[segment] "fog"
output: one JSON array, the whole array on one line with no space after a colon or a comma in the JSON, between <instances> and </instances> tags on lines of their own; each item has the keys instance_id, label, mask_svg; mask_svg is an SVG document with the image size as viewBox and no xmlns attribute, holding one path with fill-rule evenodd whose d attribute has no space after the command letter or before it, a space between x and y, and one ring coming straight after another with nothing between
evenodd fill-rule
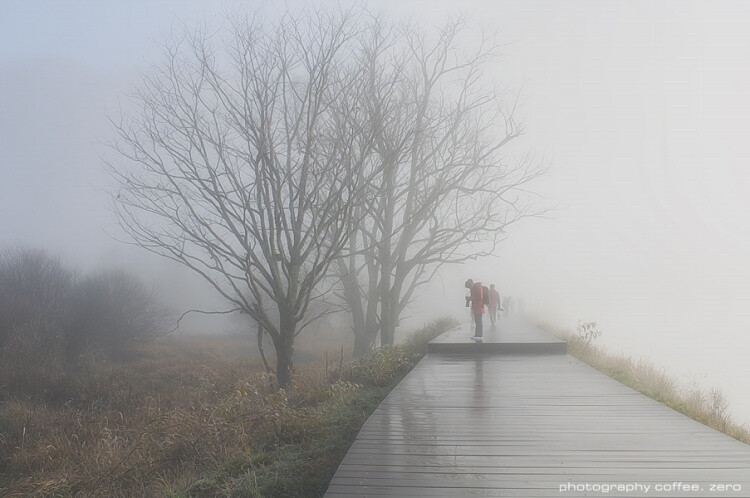
<instances>
[{"instance_id":1,"label":"fog","mask_svg":"<svg viewBox=\"0 0 750 498\"><path fill-rule=\"evenodd\" d=\"M531 312L561 327L574 327L577 320L597 322L604 335L598 341L616 352L647 357L684 383L722 388L738 421L750 423L750 397L744 384L750 369L745 357L750 313L750 200L750 143L746 138L750 108L750 73L745 62L750 51L750 4L735 2L431 2L366 2L371 9L399 18L413 18L430 27L461 11L469 22L494 28L505 48L487 78L522 95L520 113L527 129L522 144L551 167L548 175L531 187L551 212L512 228L496 256L445 270L423 292L402 325L402 330L447 311L463 318L463 281L468 277L496 284L502 293L522 297ZM106 115L160 52L158 43L172 27L202 19L219 19L236 6L231 2L28 2L0 3L0 244L42 247L79 267L123 266L151 281L170 305L222 309L222 304L207 287L183 269L114 240L120 233L107 209L107 177L99 159L111 134ZM236 322L194 322L193 327L237 327ZM303 3L286 2L291 10ZM277 11L266 5L269 16Z\"/></svg>"}]
</instances>

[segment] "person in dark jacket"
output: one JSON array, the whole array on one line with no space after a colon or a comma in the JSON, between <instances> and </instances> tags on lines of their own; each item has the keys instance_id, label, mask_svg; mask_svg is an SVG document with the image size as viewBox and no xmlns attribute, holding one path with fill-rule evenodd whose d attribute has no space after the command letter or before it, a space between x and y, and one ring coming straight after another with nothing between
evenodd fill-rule
<instances>
[{"instance_id":1,"label":"person in dark jacket","mask_svg":"<svg viewBox=\"0 0 750 498\"><path fill-rule=\"evenodd\" d=\"M503 313L506 317L507 316L509 315L513 306L513 301L511 296L506 296L502 301L501 305L503 309Z\"/></svg>"},{"instance_id":2,"label":"person in dark jacket","mask_svg":"<svg viewBox=\"0 0 750 498\"><path fill-rule=\"evenodd\" d=\"M471 339L477 342L482 342L483 332L482 316L486 310L484 303L483 286L481 282L475 282L471 279L468 279L465 283L465 285L470 291L469 299L471 311L476 325L475 330L475 334Z\"/></svg>"}]
</instances>

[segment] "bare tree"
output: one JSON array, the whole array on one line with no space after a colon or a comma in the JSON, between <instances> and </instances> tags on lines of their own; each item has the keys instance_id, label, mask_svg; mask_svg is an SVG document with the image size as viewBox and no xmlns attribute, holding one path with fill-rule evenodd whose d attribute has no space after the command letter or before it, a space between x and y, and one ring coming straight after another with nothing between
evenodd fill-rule
<instances>
[{"instance_id":1,"label":"bare tree","mask_svg":"<svg viewBox=\"0 0 750 498\"><path fill-rule=\"evenodd\" d=\"M75 290L77 279L76 273L65 266L59 258L50 255L42 250L18 247L14 249L3 249L0 253L0 357L14 356L29 357L53 353L57 351L64 340L63 325L64 318L70 313L70 296Z\"/></svg>"},{"instance_id":2,"label":"bare tree","mask_svg":"<svg viewBox=\"0 0 750 498\"><path fill-rule=\"evenodd\" d=\"M113 193L115 211L122 227L137 245L187 266L211 284L235 309L252 317L272 339L276 352L277 381L282 388L290 382L295 336L316 317L309 304L324 292L318 290L331 264L346 244L363 169L352 163L351 149L360 141L362 131L348 125L341 112L348 104L343 99L359 81L356 68L350 64L350 41L357 35L358 23L349 12L326 13L315 12L294 16L287 14L271 26L254 17L232 22L232 30L223 46L203 30L193 31L166 45L166 60L145 78L130 100L137 108L113 122L120 140L113 146L120 161L108 163L118 183Z\"/></svg>"},{"instance_id":3,"label":"bare tree","mask_svg":"<svg viewBox=\"0 0 750 498\"><path fill-rule=\"evenodd\" d=\"M351 256L336 263L344 288L343 294L354 316L355 354L362 354L381 332L381 345L391 345L399 318L419 287L428 283L442 264L462 262L491 254L505 236L507 228L522 219L539 213L529 204L524 187L545 171L529 154L513 161L507 149L524 131L515 118L515 102L507 106L501 94L483 85L483 73L498 47L483 38L475 52L466 54L459 49L458 37L463 28L462 22L450 22L432 38L412 26L393 28L377 20L362 45L361 55L368 85L361 104L367 111L364 127L371 129L374 141L368 160L378 164L372 169L378 173L368 184L370 203L367 216L357 222L357 232L349 238Z\"/></svg>"},{"instance_id":4,"label":"bare tree","mask_svg":"<svg viewBox=\"0 0 750 498\"><path fill-rule=\"evenodd\" d=\"M18 248L0 252L0 357L66 359L71 365L81 354L93 349L103 350L109 354L118 353L122 346L132 342L152 339L164 333L168 312L134 276L121 271L110 271L84 276L64 265L59 258L37 249Z\"/></svg>"},{"instance_id":5,"label":"bare tree","mask_svg":"<svg viewBox=\"0 0 750 498\"><path fill-rule=\"evenodd\" d=\"M65 352L69 360L85 350L87 346L92 345L102 348L111 355L117 353L128 343L149 341L165 334L168 329L167 325L170 315L169 309L164 306L154 297L153 293L134 276L121 270L105 270L81 278L69 298L70 312L66 318Z\"/></svg>"}]
</instances>

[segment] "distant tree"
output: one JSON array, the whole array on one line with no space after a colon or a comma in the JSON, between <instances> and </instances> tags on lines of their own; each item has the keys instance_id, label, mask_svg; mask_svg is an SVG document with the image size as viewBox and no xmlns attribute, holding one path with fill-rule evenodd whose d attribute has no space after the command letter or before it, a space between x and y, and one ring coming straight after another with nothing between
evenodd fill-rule
<instances>
[{"instance_id":1,"label":"distant tree","mask_svg":"<svg viewBox=\"0 0 750 498\"><path fill-rule=\"evenodd\" d=\"M164 333L168 310L159 304L141 282L131 275L120 271L107 271L84 277L62 264L59 258L37 249L17 248L0 253L0 356L13 356L19 358L62 358L71 361L92 348L103 349L109 354L117 353L125 344L153 338Z\"/></svg>"},{"instance_id":2,"label":"distant tree","mask_svg":"<svg viewBox=\"0 0 750 498\"><path fill-rule=\"evenodd\" d=\"M362 84L358 69L349 62L360 25L351 12L284 14L279 21L266 25L257 16L233 21L223 45L201 28L167 42L165 60L147 75L129 101L136 109L113 121L119 140L113 145L118 159L108 162L117 184L113 192L115 212L124 231L141 247L178 262L200 275L235 309L253 318L271 336L276 353L277 383L283 387L290 382L295 336L320 314L311 313L310 303L326 292L320 289L330 267L347 241L364 169L351 162L356 159L349 151L360 146L364 131L351 126L347 111L353 88Z\"/></svg>"},{"instance_id":3,"label":"distant tree","mask_svg":"<svg viewBox=\"0 0 750 498\"><path fill-rule=\"evenodd\" d=\"M59 258L51 256L43 250L23 248L7 249L0 254L0 355L10 355L28 357L50 354L56 352L63 339L63 326L64 318L69 312L70 296L75 288L77 277L74 272L61 263Z\"/></svg>"},{"instance_id":4,"label":"distant tree","mask_svg":"<svg viewBox=\"0 0 750 498\"><path fill-rule=\"evenodd\" d=\"M120 351L126 344L147 341L163 335L168 331L167 320L170 315L169 310L158 302L151 291L132 275L120 270L106 270L81 278L69 300L70 310L67 314L66 334L64 346L69 359L92 346L103 348L111 355Z\"/></svg>"},{"instance_id":5,"label":"distant tree","mask_svg":"<svg viewBox=\"0 0 750 498\"><path fill-rule=\"evenodd\" d=\"M500 93L484 85L483 74L498 48L484 37L474 52L468 53L460 46L459 35L466 30L461 22L450 22L430 37L414 26L392 26L376 18L360 44L359 55L367 88L358 94L361 126L371 132L373 145L363 151L374 175L368 183L368 205L354 222L357 228L349 235L349 256L337 261L336 269L342 283L340 295L352 313L355 335L355 354L364 354L380 332L381 345L393 344L395 326L418 288L428 283L442 265L461 262L492 254L512 224L541 212L531 206L525 186L545 172L543 167L527 154L514 161L508 147L524 132L515 115L515 100L508 104Z\"/></svg>"}]
</instances>

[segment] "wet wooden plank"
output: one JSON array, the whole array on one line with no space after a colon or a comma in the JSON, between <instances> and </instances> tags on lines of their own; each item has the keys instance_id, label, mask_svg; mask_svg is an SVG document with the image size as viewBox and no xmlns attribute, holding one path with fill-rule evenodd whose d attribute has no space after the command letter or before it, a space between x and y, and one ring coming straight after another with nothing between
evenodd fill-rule
<instances>
[{"instance_id":1,"label":"wet wooden plank","mask_svg":"<svg viewBox=\"0 0 750 498\"><path fill-rule=\"evenodd\" d=\"M567 354L567 343L543 331L532 325L522 321L504 317L499 317L495 326L489 325L489 320L486 316L482 343L476 343L470 339L474 334L473 330L467 326L458 328L442 335L428 343L428 352L435 354L447 353L452 354L521 354Z\"/></svg>"},{"instance_id":2,"label":"wet wooden plank","mask_svg":"<svg viewBox=\"0 0 750 498\"><path fill-rule=\"evenodd\" d=\"M505 478L512 480L520 478L524 480L533 480L541 482L559 482L560 474L558 470L554 469L530 467L522 468L516 467L510 468L488 467L462 467L449 474L445 472L445 467L411 467L381 466L375 467L348 465L337 473L336 478L369 478L388 479L401 477L431 480L436 477L457 476L475 476L480 479L491 477ZM638 469L637 473L624 471L618 467L609 467L597 469L571 469L564 474L569 479L574 478L578 481L585 479L598 482L609 481L639 481L644 482L651 481L662 476L662 471L658 469ZM712 469L701 474L700 478L707 482L730 482L738 476L735 469ZM694 469L676 468L670 470L677 481L690 482L695 478Z\"/></svg>"},{"instance_id":3,"label":"wet wooden plank","mask_svg":"<svg viewBox=\"0 0 750 498\"><path fill-rule=\"evenodd\" d=\"M535 476L499 476L470 474L452 475L431 475L427 480L424 475L417 476L378 478L335 477L331 484L338 486L362 486L395 487L402 488L415 487L414 480L423 486L426 481L431 488L441 488L445 489L456 488L510 489L545 490L556 490L560 493L560 485L565 486L566 482L561 482L558 476L549 476L542 478ZM653 489L657 484L668 484L660 479L649 478L643 479L631 474L627 480L618 476L608 482L651 484ZM709 491L711 484L715 483L715 479L705 480L696 480L687 475L683 475L683 481L668 481L669 483L678 482L685 482L699 485ZM733 480L732 482L747 489L750 480L737 481ZM585 476L592 482L603 483L601 476ZM736 492L735 496L743 496Z\"/></svg>"},{"instance_id":4,"label":"wet wooden plank","mask_svg":"<svg viewBox=\"0 0 750 498\"><path fill-rule=\"evenodd\" d=\"M697 496L723 498L743 498L747 496L743 491L738 492L730 491L708 491L709 486L704 485L702 492L687 493L683 491L671 492L630 492L625 494L577 491L561 492L558 487L551 489L546 487L530 488L503 488L499 489L459 487L447 488L433 487L359 486L353 486L331 485L326 496L399 496L403 497L412 496L441 498L446 497L456 498L471 497L531 497L540 498L555 497L620 496L635 497L684 498L688 496Z\"/></svg>"},{"instance_id":5,"label":"wet wooden plank","mask_svg":"<svg viewBox=\"0 0 750 498\"><path fill-rule=\"evenodd\" d=\"M389 395L366 422L333 478L327 495L336 496L613 496L600 493L560 493L559 486L564 484L649 482L653 485L681 481L707 487L716 482L738 485L743 490L690 492L688 496L750 496L750 447L703 425L620 384L566 355L429 354L425 357ZM685 491L652 493L627 493L627 496L686 496Z\"/></svg>"}]
</instances>

